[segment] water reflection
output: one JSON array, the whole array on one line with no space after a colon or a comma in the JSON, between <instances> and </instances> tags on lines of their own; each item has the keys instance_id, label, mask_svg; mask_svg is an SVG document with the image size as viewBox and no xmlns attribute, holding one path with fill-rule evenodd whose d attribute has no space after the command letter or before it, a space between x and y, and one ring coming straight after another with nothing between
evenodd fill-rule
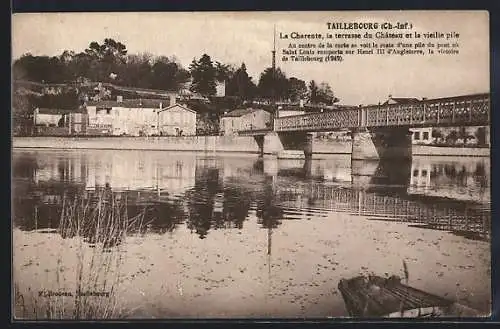
<instances>
[{"instance_id":1,"label":"water reflection","mask_svg":"<svg viewBox=\"0 0 500 329\"><path fill-rule=\"evenodd\" d=\"M412 162L410 185L408 189L408 193L413 194L420 194L441 197L447 197L455 199L476 201L481 202L490 202L489 184L490 170L489 159L474 160L460 158L455 161L451 162L444 158L417 158Z\"/></svg>"},{"instance_id":2,"label":"water reflection","mask_svg":"<svg viewBox=\"0 0 500 329\"><path fill-rule=\"evenodd\" d=\"M101 197L104 191L112 195L112 199L125 207L129 218L135 218L142 214L145 224L140 230L162 234L175 231L182 224L202 239L209 237L210 230L231 229L242 229L246 221L255 219L260 228L275 229L289 220L316 220L335 212L344 212L365 217L370 220L382 220L406 222L423 228L449 231L471 238L489 238L489 158L446 158L418 157L408 164L380 162L352 162L349 156L339 156L326 160L279 160L275 158L256 159L251 157L212 157L183 153L124 151L120 152L98 151L71 152L37 151L13 151L13 194L14 224L23 230L56 229L60 227L63 204L76 196L84 201Z\"/></svg>"}]
</instances>

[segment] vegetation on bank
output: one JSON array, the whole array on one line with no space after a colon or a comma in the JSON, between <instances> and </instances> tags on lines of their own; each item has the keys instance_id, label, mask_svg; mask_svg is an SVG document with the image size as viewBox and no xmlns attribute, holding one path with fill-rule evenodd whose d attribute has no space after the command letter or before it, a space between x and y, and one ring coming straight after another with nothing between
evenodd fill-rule
<instances>
[{"instance_id":1,"label":"vegetation on bank","mask_svg":"<svg viewBox=\"0 0 500 329\"><path fill-rule=\"evenodd\" d=\"M96 197L90 199L82 196L69 197L65 196L61 212L58 232L62 238L61 242L55 240L54 244L58 244L55 256L57 266L46 273L46 281L41 275L34 286L30 286L29 283L20 281L20 268L16 268L14 274L14 314L17 319L103 319L120 318L122 313L117 295L118 284L123 280L120 270L123 263L123 254L120 248L127 236L144 232L144 212L132 215L127 213L126 200L121 200L111 193L102 190ZM76 259L76 265L73 269L68 267Z\"/></svg>"}]
</instances>

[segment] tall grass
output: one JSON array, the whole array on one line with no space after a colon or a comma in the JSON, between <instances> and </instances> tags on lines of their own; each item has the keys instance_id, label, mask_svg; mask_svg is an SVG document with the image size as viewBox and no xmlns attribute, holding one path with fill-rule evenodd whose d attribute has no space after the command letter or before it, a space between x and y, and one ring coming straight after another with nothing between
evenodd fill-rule
<instances>
[{"instance_id":1,"label":"tall grass","mask_svg":"<svg viewBox=\"0 0 500 329\"><path fill-rule=\"evenodd\" d=\"M15 312L16 316L25 319L101 319L120 318L122 313L117 295L117 288L121 280L120 270L124 261L123 252L123 243L127 236L143 231L144 211L132 217L127 213L127 201L109 191L99 191L91 198L80 195L69 198L64 196L58 232L62 238L57 247L55 268L45 272L45 280L38 280L35 288L17 281L14 274L14 283ZM64 292L72 295L46 296L46 292Z\"/></svg>"}]
</instances>

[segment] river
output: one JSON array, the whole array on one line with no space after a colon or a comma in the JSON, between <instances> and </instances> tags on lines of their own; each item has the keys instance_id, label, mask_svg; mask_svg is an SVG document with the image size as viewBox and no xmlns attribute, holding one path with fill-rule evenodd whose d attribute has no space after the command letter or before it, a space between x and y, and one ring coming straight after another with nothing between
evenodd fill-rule
<instances>
[{"instance_id":1,"label":"river","mask_svg":"<svg viewBox=\"0 0 500 329\"><path fill-rule=\"evenodd\" d=\"M409 285L459 302L489 315L491 300L490 238L490 159L480 157L413 157L411 163L351 162L350 155L332 155L320 160L288 160L239 154L207 155L200 153L152 151L66 150L15 150L12 157L13 259L13 279L16 291L16 316L27 318L71 318L77 317L166 318L284 317L289 318L348 316L343 299L337 287L340 279L372 273L382 276L397 275L405 278L404 265L408 268L406 279ZM106 193L125 205L125 216L142 222L132 230L127 223L126 234L101 247L95 234L66 219L76 200L91 200ZM108 312L101 314L84 305L75 313L74 293L82 289L93 295L99 293L106 295L85 297ZM110 218L91 227L108 227ZM90 214L90 206L81 210L81 214ZM48 296L64 293L74 296ZM110 229L108 236L114 236L114 229ZM86 316L81 310L87 307Z\"/></svg>"}]
</instances>

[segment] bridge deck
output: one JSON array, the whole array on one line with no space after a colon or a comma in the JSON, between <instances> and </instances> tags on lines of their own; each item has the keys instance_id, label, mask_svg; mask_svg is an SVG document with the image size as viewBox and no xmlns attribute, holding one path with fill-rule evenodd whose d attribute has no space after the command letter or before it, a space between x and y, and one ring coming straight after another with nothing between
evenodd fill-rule
<instances>
[{"instance_id":1,"label":"bridge deck","mask_svg":"<svg viewBox=\"0 0 500 329\"><path fill-rule=\"evenodd\" d=\"M485 94L479 94L427 100L406 104L373 105L350 109L285 117L275 119L274 131L279 132L306 131L329 131L350 128L398 127L461 126L471 126L490 125L490 94ZM261 135L270 131L268 128L267 129L253 130L240 131L239 135Z\"/></svg>"}]
</instances>

